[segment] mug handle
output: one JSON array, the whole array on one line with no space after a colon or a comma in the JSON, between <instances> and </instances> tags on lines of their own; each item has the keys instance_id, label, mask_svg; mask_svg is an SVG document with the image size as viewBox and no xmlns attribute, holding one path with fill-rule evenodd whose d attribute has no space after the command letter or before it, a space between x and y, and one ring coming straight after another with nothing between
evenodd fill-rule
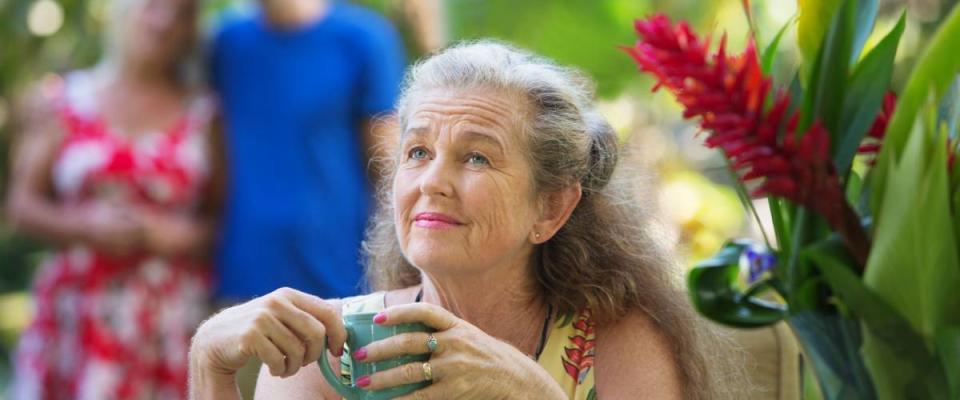
<instances>
[{"instance_id":1,"label":"mug handle","mask_svg":"<svg viewBox=\"0 0 960 400\"><path fill-rule=\"evenodd\" d=\"M330 386L334 389L347 400L359 400L362 398L360 389L359 389L352 385L347 385L341 382L341 377L336 374L332 369L328 360L326 341L324 341L321 353L321 357L317 362L321 370L323 376Z\"/></svg>"}]
</instances>

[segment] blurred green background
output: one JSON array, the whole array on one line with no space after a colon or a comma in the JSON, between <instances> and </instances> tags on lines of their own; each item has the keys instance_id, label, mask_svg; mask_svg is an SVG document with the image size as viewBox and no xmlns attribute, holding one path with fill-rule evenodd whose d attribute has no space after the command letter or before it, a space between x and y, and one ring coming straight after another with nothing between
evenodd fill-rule
<instances>
[{"instance_id":1,"label":"blurred green background","mask_svg":"<svg viewBox=\"0 0 960 400\"><path fill-rule=\"evenodd\" d=\"M564 63L582 68L595 78L602 110L639 157L633 162L657 172L655 197L660 199L666 235L690 261L711 253L731 234L757 233L756 225L746 218L735 194L728 186L722 160L700 146L692 124L678 120L679 111L666 95L650 93L651 81L640 76L631 60L616 47L634 43L633 20L653 12L663 12L675 19L686 19L700 32L727 32L731 50L742 49L747 39L747 24L741 0L564 0L542 1L492 0L436 0L438 13L412 19L409 10L412 0L356 0L380 11L395 22L404 36L412 61L432 48L417 33L432 25L440 43L479 37L496 37L527 47ZM11 132L16 129L16 100L25 87L46 75L94 65L100 54L103 25L109 0L0 0L0 199L4 198L8 179ZM10 376L9 352L30 316L28 285L44 250L40 243L18 234L0 217L0 400L3 396ZM908 7L910 22L902 42L897 71L904 71L936 23L957 0L883 1L876 32L886 33L903 7ZM751 9L758 27L758 40L762 48L795 15L796 0L751 1ZM794 75L797 57L794 29L788 29L779 51L774 80L781 84ZM239 12L250 9L249 2L226 0L204 0L204 25L208 32L215 28L218 17L228 10ZM895 88L903 81L902 72L895 76Z\"/></svg>"}]
</instances>

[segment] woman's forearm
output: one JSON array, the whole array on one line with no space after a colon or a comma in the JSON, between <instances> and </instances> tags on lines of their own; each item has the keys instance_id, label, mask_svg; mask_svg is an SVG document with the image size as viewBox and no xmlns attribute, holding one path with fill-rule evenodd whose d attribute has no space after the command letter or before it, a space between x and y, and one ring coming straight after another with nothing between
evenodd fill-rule
<instances>
[{"instance_id":1,"label":"woman's forearm","mask_svg":"<svg viewBox=\"0 0 960 400\"><path fill-rule=\"evenodd\" d=\"M84 232L78 208L69 206L59 206L46 199L12 193L7 202L6 209L7 219L16 229L55 245L63 245L82 241Z\"/></svg>"}]
</instances>

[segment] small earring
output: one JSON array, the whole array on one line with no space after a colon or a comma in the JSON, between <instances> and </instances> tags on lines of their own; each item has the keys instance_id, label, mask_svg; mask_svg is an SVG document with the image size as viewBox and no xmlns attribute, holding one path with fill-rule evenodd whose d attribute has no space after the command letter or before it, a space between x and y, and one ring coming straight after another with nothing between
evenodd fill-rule
<instances>
[{"instance_id":1,"label":"small earring","mask_svg":"<svg viewBox=\"0 0 960 400\"><path fill-rule=\"evenodd\" d=\"M539 233L535 233L535 236L538 240L541 236L541 234Z\"/></svg>"}]
</instances>

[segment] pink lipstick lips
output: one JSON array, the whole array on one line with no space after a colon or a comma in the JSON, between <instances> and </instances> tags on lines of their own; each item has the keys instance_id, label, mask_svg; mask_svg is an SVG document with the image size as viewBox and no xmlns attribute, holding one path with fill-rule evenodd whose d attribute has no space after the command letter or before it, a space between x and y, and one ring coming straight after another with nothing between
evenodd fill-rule
<instances>
[{"instance_id":1,"label":"pink lipstick lips","mask_svg":"<svg viewBox=\"0 0 960 400\"><path fill-rule=\"evenodd\" d=\"M415 226L430 229L443 229L452 228L463 224L453 217L441 213L425 212L424 213L420 213L415 216L414 221Z\"/></svg>"}]
</instances>

